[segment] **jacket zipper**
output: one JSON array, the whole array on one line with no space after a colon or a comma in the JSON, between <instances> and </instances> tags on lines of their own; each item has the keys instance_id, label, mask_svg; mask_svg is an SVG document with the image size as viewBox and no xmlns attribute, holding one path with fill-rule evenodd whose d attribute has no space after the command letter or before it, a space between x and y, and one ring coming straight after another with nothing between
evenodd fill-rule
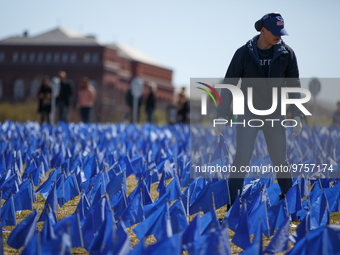
<instances>
[{"instance_id":1,"label":"jacket zipper","mask_svg":"<svg viewBox=\"0 0 340 255\"><path fill-rule=\"evenodd\" d=\"M283 53L281 52L279 52L278 55L277 55L273 58L269 67L268 73L268 77L265 77L265 76L260 64L259 63L256 58L253 51L254 51L254 46L253 49L251 52L252 57L253 59L257 64L260 69L262 74L263 74L263 77L267 78L267 85L269 88L269 80L268 78L270 77L270 73L272 65L277 58ZM265 96L267 96L267 91L264 92ZM275 55L275 50L274 53Z\"/></svg>"}]
</instances>

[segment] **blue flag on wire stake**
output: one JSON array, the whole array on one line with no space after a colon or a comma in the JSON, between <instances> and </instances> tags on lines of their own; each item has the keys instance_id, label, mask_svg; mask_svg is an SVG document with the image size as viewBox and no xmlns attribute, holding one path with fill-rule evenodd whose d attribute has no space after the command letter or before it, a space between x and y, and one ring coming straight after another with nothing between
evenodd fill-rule
<instances>
[{"instance_id":1,"label":"blue flag on wire stake","mask_svg":"<svg viewBox=\"0 0 340 255\"><path fill-rule=\"evenodd\" d=\"M16 249L20 249L22 246L26 246L30 241L37 230L37 224L38 210L36 209L28 216L13 230L8 238L7 243L11 247Z\"/></svg>"},{"instance_id":2,"label":"blue flag on wire stake","mask_svg":"<svg viewBox=\"0 0 340 255\"><path fill-rule=\"evenodd\" d=\"M52 211L54 211L58 210L58 202L57 198L56 183L55 183L53 187L46 200L44 209L38 221L39 222L44 221L46 212L46 210L48 207L49 206L51 207Z\"/></svg>"},{"instance_id":3,"label":"blue flag on wire stake","mask_svg":"<svg viewBox=\"0 0 340 255\"><path fill-rule=\"evenodd\" d=\"M250 239L249 229L248 222L248 216L246 207L246 203L243 203L242 208L242 215L239 222L238 227L232 240L233 243L245 250L251 246Z\"/></svg>"},{"instance_id":4,"label":"blue flag on wire stake","mask_svg":"<svg viewBox=\"0 0 340 255\"><path fill-rule=\"evenodd\" d=\"M264 252L268 254L276 254L282 252L283 252L289 249L289 239L290 221L288 217L282 224L275 234L271 240L269 244L266 248Z\"/></svg>"},{"instance_id":5,"label":"blue flag on wire stake","mask_svg":"<svg viewBox=\"0 0 340 255\"><path fill-rule=\"evenodd\" d=\"M9 226L14 226L16 225L15 210L14 205L13 196L10 196L1 208L1 215L2 223L1 221L2 227Z\"/></svg>"}]
</instances>

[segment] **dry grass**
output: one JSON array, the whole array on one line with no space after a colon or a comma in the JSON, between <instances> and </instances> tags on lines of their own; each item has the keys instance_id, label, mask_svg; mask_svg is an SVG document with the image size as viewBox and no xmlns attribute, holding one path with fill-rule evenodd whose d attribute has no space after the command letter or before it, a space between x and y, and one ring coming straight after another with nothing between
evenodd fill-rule
<instances>
[{"instance_id":1,"label":"dry grass","mask_svg":"<svg viewBox=\"0 0 340 255\"><path fill-rule=\"evenodd\" d=\"M61 208L56 211L56 215L59 220L68 216L72 214L75 210L81 196L78 196L73 199L69 201ZM12 248L7 245L7 240L10 234L11 233L3 233L4 239L4 254L19 254L22 252L23 248L21 250L17 250ZM131 193L136 186L137 185L137 181L134 176L127 177L127 195ZM40 215L44 208L45 200L40 194L37 194L37 200L34 204L34 209L38 209ZM135 226L135 225L127 229L130 239L132 248L133 247L140 242L132 230ZM33 211L25 210L20 213L16 213L17 225ZM340 224L340 212L336 213L332 213L330 220L331 224ZM151 196L154 201L158 197L157 186L159 184L152 184L151 189ZM226 205L216 211L218 218L221 219L226 215ZM230 243L232 253L235 254L242 252L242 249L235 245ZM85 249L81 248L76 248L72 250L73 254L88 254ZM155 236L149 236L146 240L147 246L156 242ZM263 247L265 247L270 243L271 238L267 238L263 235ZM291 233L295 230L299 222L291 222ZM36 225L41 232L44 223L42 221ZM230 241L235 233L229 229L229 239ZM5 230L11 231L16 227L11 226L9 227L4 227ZM191 214L190 221L196 216ZM290 248L292 248L294 244L290 243ZM168 185L171 180L168 180L167 183ZM187 252L182 253L187 255ZM2 204L5 202L3 200ZM251 235L251 240L253 237Z\"/></svg>"}]
</instances>

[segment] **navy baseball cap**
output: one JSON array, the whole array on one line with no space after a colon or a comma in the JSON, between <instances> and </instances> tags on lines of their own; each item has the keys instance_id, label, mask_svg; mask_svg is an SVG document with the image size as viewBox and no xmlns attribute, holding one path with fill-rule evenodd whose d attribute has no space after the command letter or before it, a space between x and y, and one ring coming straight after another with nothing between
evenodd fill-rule
<instances>
[{"instance_id":1,"label":"navy baseball cap","mask_svg":"<svg viewBox=\"0 0 340 255\"><path fill-rule=\"evenodd\" d=\"M262 18L263 22L263 27L264 27L270 31L273 35L278 36L288 35L288 34L284 27L284 20L281 15L269 15L269 17L265 17L268 15L266 15Z\"/></svg>"}]
</instances>

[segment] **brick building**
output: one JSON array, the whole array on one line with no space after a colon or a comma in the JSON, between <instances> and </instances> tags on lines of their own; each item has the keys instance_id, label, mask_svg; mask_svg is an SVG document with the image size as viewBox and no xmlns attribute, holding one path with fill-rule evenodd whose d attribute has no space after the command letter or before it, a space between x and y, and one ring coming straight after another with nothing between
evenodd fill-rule
<instances>
[{"instance_id":1,"label":"brick building","mask_svg":"<svg viewBox=\"0 0 340 255\"><path fill-rule=\"evenodd\" d=\"M96 89L98 96L92 120L101 122L114 121L120 121L126 111L125 96L132 78L137 77L141 78L146 85L154 81L157 85L156 95L157 99L157 106L164 109L173 102L173 96L174 88L172 82L172 70L158 63L142 53L128 46L119 44L109 45L98 42L94 36L85 36L79 33L64 29L58 28L30 38L26 32L20 37L11 37L0 41L0 101L24 101L36 99L36 94L43 77L47 75L51 78L57 75L59 70L65 70L69 81L74 89L74 97L72 101L75 106L76 102L77 88L84 76L89 77L91 83Z\"/></svg>"}]
</instances>

